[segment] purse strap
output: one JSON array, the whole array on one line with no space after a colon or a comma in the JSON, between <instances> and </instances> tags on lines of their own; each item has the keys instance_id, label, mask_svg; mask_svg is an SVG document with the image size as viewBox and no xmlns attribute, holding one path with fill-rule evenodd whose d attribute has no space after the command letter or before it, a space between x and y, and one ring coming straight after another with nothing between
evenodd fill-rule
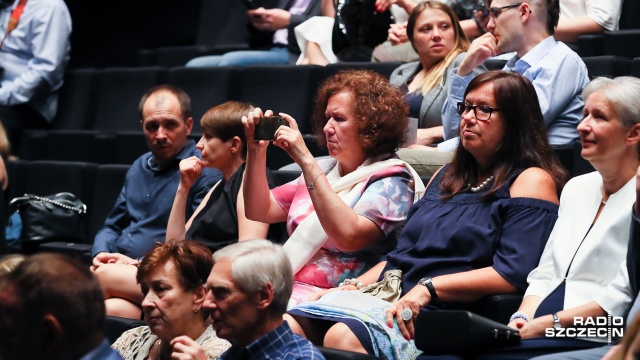
<instances>
[{"instance_id":1,"label":"purse strap","mask_svg":"<svg viewBox=\"0 0 640 360\"><path fill-rule=\"evenodd\" d=\"M45 197L41 197L36 195L30 194L25 194L25 197L36 200L47 202L62 208L76 212L79 214L85 214L86 212L86 205L84 204L83 203L81 207L77 208L64 204L55 200L50 199Z\"/></svg>"}]
</instances>

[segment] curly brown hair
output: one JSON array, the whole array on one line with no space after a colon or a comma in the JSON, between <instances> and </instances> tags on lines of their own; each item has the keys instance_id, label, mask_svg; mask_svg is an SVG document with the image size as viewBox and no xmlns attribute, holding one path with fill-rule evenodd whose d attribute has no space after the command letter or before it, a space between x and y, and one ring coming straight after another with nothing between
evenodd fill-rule
<instances>
[{"instance_id":1,"label":"curly brown hair","mask_svg":"<svg viewBox=\"0 0 640 360\"><path fill-rule=\"evenodd\" d=\"M356 114L356 137L365 154L370 157L395 152L405 140L406 130L408 123L408 106L405 101L405 93L390 84L388 80L379 74L369 70L355 70L349 69L341 71L324 81L318 90L315 101L315 106L312 120L318 143L321 147L326 147L326 138L323 132L323 128L328 122L325 113L329 98L335 94L344 91L350 92L353 96L354 113Z\"/></svg>"}]
</instances>

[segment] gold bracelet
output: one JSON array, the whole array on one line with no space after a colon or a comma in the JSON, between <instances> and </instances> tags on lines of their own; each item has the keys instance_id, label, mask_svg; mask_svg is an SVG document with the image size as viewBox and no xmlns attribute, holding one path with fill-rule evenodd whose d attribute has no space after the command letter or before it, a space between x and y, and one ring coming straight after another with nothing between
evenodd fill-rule
<instances>
[{"instance_id":1,"label":"gold bracelet","mask_svg":"<svg viewBox=\"0 0 640 360\"><path fill-rule=\"evenodd\" d=\"M309 190L315 189L315 183L320 176L325 174L322 171L321 173L317 175L311 184L306 186Z\"/></svg>"}]
</instances>

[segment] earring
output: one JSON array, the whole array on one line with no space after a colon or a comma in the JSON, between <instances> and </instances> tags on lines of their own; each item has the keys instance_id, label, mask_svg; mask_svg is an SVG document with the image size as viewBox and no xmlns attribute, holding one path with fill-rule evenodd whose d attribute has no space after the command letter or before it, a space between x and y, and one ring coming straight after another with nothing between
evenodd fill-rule
<instances>
[{"instance_id":1,"label":"earring","mask_svg":"<svg viewBox=\"0 0 640 360\"><path fill-rule=\"evenodd\" d=\"M198 310L193 310L194 314L197 314L198 312Z\"/></svg>"}]
</instances>

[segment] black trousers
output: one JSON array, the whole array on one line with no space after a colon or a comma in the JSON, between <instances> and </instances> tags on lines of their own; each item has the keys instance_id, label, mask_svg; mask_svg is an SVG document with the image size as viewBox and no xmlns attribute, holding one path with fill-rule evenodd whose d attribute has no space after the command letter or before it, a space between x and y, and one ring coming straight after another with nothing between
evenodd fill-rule
<instances>
[{"instance_id":1,"label":"black trousers","mask_svg":"<svg viewBox=\"0 0 640 360\"><path fill-rule=\"evenodd\" d=\"M21 105L7 106L0 106L0 120L6 131L8 139L11 145L11 153L17 156L20 152L20 145L22 134L25 129L47 129L49 125L45 118L27 104L19 104Z\"/></svg>"}]
</instances>

